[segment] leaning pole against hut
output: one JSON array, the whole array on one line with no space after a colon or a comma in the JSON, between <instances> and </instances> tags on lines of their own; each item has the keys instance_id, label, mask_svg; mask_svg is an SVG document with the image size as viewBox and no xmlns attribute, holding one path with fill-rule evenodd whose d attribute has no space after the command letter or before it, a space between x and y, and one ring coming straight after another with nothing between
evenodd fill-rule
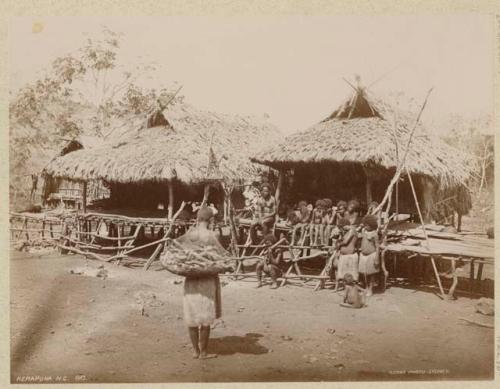
<instances>
[{"instance_id":1,"label":"leaning pole against hut","mask_svg":"<svg viewBox=\"0 0 500 389\"><path fill-rule=\"evenodd\" d=\"M376 97L358 82L357 86L350 84L355 93L323 120L304 130L293 133L280 142L253 155L252 161L280 170L290 170L294 172L294 185L308 201L314 201L322 196L345 200L353 198L363 199L367 206L373 201L379 202L376 213L385 209L386 213L393 213L395 204L396 212L417 213L422 223L433 213L428 211L435 199L426 195L424 183L431 183L433 188L446 188L446 193L461 191L469 177L470 172L465 162L466 157L457 150L425 131L420 123L420 116L425 106L425 101L416 120L392 120L395 113L393 108ZM322 193L307 193L307 187L317 187L319 182L336 184L320 187ZM396 192L396 202L392 203L394 188ZM418 137L412 135L418 129ZM297 183L297 177L303 181Z\"/></svg>"}]
</instances>

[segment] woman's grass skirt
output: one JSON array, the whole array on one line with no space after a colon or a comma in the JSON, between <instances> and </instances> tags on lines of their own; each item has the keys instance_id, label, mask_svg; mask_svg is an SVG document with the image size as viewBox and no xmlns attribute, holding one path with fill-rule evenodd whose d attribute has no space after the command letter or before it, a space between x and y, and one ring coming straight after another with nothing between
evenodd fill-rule
<instances>
[{"instance_id":1,"label":"woman's grass skirt","mask_svg":"<svg viewBox=\"0 0 500 389\"><path fill-rule=\"evenodd\" d=\"M193 278L185 278L184 289L183 307L184 313L184 321L188 327L210 326L216 319L221 317L221 288L218 275L213 277Z\"/></svg>"}]
</instances>

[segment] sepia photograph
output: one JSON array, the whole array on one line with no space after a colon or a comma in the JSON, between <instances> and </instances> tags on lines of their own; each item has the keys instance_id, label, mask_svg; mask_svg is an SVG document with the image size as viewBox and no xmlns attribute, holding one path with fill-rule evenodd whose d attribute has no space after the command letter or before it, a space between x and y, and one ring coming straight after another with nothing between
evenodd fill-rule
<instances>
[{"instance_id":1,"label":"sepia photograph","mask_svg":"<svg viewBox=\"0 0 500 389\"><path fill-rule=\"evenodd\" d=\"M494 186L496 18L486 12L401 15L262 16L10 17L8 42L9 190L8 219L9 243L10 384L115 383L155 383L439 381L491 381L495 378Z\"/></svg>"}]
</instances>

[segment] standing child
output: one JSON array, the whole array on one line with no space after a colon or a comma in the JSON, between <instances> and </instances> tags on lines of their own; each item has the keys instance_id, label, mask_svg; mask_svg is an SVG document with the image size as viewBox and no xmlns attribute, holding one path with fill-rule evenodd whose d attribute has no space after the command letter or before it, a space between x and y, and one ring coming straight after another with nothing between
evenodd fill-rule
<instances>
[{"instance_id":1,"label":"standing child","mask_svg":"<svg viewBox=\"0 0 500 389\"><path fill-rule=\"evenodd\" d=\"M271 249L271 248L277 241L276 237L272 234L269 234L264 237L263 242L266 247L267 251L264 259L259 262L256 267L256 272L258 280L257 288L260 288L262 285L262 273L264 272L271 277L272 281L271 289L275 289L278 288L277 280L281 272L279 266L282 260L283 255L281 249L277 248Z\"/></svg>"},{"instance_id":2,"label":"standing child","mask_svg":"<svg viewBox=\"0 0 500 389\"><path fill-rule=\"evenodd\" d=\"M340 305L344 307L353 308L362 308L365 304L365 296L364 289L357 285L352 274L346 273L344 277L345 288L345 292L343 301Z\"/></svg>"},{"instance_id":3,"label":"standing child","mask_svg":"<svg viewBox=\"0 0 500 389\"><path fill-rule=\"evenodd\" d=\"M362 232L360 260L359 261L359 273L363 273L367 291L367 296L371 296L373 293L373 287L376 275L380 272L379 247L378 228L377 216L372 215L368 215L363 218L363 223L364 227Z\"/></svg>"},{"instance_id":4,"label":"standing child","mask_svg":"<svg viewBox=\"0 0 500 389\"><path fill-rule=\"evenodd\" d=\"M337 247L339 254L336 276L336 281L335 290L337 292L340 280L343 280L345 275L349 272L357 282L358 278L358 263L359 259L356 250L356 245L358 237L355 226L350 224L349 220L344 218L339 221L339 227L343 232L342 238L337 241Z\"/></svg>"}]
</instances>

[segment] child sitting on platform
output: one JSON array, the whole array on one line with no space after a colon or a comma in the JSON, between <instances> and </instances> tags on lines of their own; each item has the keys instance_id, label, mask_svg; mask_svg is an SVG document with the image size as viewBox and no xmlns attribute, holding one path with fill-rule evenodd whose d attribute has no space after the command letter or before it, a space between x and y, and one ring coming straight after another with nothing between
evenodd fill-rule
<instances>
[{"instance_id":1,"label":"child sitting on platform","mask_svg":"<svg viewBox=\"0 0 500 389\"><path fill-rule=\"evenodd\" d=\"M361 250L359 262L359 273L363 274L363 278L365 282L365 286L367 289L367 296L371 296L373 293L373 288L376 275L380 272L379 248L378 227L377 217L373 215L368 215L363 218L363 230L361 234Z\"/></svg>"},{"instance_id":2,"label":"child sitting on platform","mask_svg":"<svg viewBox=\"0 0 500 389\"><path fill-rule=\"evenodd\" d=\"M334 224L338 226L339 222L344 218L347 207L347 203L344 201L342 200L338 202L336 207L335 214Z\"/></svg>"},{"instance_id":3,"label":"child sitting on platform","mask_svg":"<svg viewBox=\"0 0 500 389\"><path fill-rule=\"evenodd\" d=\"M258 280L257 288L260 288L262 285L262 271L271 277L272 281L271 289L275 289L278 288L277 279L281 273L279 266L282 260L282 250L278 248L271 249L271 245L272 246L277 243L276 237L272 234L267 234L264 238L262 243L266 246L265 258L258 263L256 267L256 272Z\"/></svg>"},{"instance_id":4,"label":"child sitting on platform","mask_svg":"<svg viewBox=\"0 0 500 389\"><path fill-rule=\"evenodd\" d=\"M300 222L305 224L310 222L311 218L311 212L308 208L308 205L306 201L300 201L298 204L298 210L299 214Z\"/></svg>"},{"instance_id":5,"label":"child sitting on platform","mask_svg":"<svg viewBox=\"0 0 500 389\"><path fill-rule=\"evenodd\" d=\"M357 285L352 274L348 273L344 274L345 292L343 301L340 305L344 307L353 308L362 308L365 304L365 298L364 289Z\"/></svg>"},{"instance_id":6,"label":"child sitting on platform","mask_svg":"<svg viewBox=\"0 0 500 389\"><path fill-rule=\"evenodd\" d=\"M332 228L334 223L335 216L332 206L333 208L333 203L331 199L327 198L323 200L325 205L325 211L323 219L324 229L324 243L328 245L330 241Z\"/></svg>"},{"instance_id":7,"label":"child sitting on platform","mask_svg":"<svg viewBox=\"0 0 500 389\"><path fill-rule=\"evenodd\" d=\"M307 230L309 224L311 219L311 213L307 205L307 201L300 201L298 204L298 209L297 213L299 221L295 226L292 236L292 244L295 244L295 237L299 236L298 237L298 243L303 244Z\"/></svg>"},{"instance_id":8,"label":"child sitting on platform","mask_svg":"<svg viewBox=\"0 0 500 389\"><path fill-rule=\"evenodd\" d=\"M311 229L311 244L314 245L323 244L323 239L324 229L323 220L325 212L325 204L323 200L317 200L315 204L316 206L312 212Z\"/></svg>"}]
</instances>

